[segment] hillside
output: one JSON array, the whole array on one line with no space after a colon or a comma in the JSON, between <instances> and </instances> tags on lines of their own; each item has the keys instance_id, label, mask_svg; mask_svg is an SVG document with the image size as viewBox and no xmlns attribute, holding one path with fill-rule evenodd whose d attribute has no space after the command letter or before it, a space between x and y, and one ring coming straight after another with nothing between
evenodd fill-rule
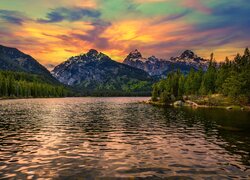
<instances>
[{"instance_id":1,"label":"hillside","mask_svg":"<svg viewBox=\"0 0 250 180\"><path fill-rule=\"evenodd\" d=\"M57 80L52 76L48 70L32 57L31 56L24 53L15 48L8 47L0 45L0 70L14 71L17 72L24 72L32 74L40 75L44 77L45 77L46 80L52 83L56 83L59 84Z\"/></svg>"}]
</instances>

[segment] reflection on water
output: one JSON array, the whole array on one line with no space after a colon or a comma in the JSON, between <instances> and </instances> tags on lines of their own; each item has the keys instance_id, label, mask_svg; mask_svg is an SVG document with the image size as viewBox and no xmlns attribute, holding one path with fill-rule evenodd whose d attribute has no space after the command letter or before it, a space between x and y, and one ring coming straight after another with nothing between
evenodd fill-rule
<instances>
[{"instance_id":1,"label":"reflection on water","mask_svg":"<svg viewBox=\"0 0 250 180\"><path fill-rule=\"evenodd\" d=\"M153 178L174 177L207 178L250 178L250 130L249 112L200 109L196 110L186 109L174 109L154 107L150 105L136 103L146 98L68 98L64 99L41 99L19 100L8 100L0 102L0 178L27 179L47 178L60 179L77 178L82 177L89 179L96 177L104 178L121 177L146 177Z\"/></svg>"}]
</instances>

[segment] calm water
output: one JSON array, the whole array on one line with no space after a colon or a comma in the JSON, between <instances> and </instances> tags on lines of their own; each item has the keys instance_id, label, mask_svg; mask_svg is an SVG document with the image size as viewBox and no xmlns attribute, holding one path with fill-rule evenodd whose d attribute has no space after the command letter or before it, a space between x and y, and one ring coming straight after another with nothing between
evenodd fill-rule
<instances>
[{"instance_id":1,"label":"calm water","mask_svg":"<svg viewBox=\"0 0 250 180\"><path fill-rule=\"evenodd\" d=\"M161 108L138 103L146 98L67 98L65 99L46 99L12 100L0 101L0 179L35 179L39 178L58 179L77 179L81 178L92 179L96 177L103 178L125 177L126 178L135 177L162 178L166 177L209 178L217 179L222 178L250 178L250 112L203 109L198 110Z\"/></svg>"}]
</instances>

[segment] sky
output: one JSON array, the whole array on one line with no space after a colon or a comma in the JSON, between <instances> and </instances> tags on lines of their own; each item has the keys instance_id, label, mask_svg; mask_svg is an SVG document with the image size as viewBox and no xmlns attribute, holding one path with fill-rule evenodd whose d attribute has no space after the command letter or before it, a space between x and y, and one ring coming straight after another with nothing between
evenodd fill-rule
<instances>
[{"instance_id":1,"label":"sky","mask_svg":"<svg viewBox=\"0 0 250 180\"><path fill-rule=\"evenodd\" d=\"M31 55L41 63L45 65L51 64L56 65L66 60L72 56L87 52L90 49L95 49L108 55L113 59L121 62L131 50L137 49L146 57L154 55L160 58L168 59L173 56L177 56L183 51L187 49L192 50L201 57L208 58L213 51L217 61L222 61L227 56L231 58L238 53L241 53L250 43L250 5L249 0L0 0L0 44L17 48L26 53Z\"/></svg>"}]
</instances>

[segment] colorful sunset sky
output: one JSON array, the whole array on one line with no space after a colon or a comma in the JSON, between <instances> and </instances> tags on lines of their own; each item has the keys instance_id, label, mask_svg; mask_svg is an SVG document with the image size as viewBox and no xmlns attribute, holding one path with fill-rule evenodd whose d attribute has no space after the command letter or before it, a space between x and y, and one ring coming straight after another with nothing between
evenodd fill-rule
<instances>
[{"instance_id":1,"label":"colorful sunset sky","mask_svg":"<svg viewBox=\"0 0 250 180\"><path fill-rule=\"evenodd\" d=\"M207 58L213 51L217 60L224 60L226 56L233 57L237 52L241 53L245 47L249 46L250 38L250 5L249 0L0 0L0 44L17 48L26 53L31 55L44 65L49 64L57 64L65 60L74 55L84 53L90 49L93 48L103 52L118 61L122 61L131 50L139 49L145 57L153 55L165 59L170 57L179 55L183 50L190 49L197 53L200 56Z\"/></svg>"}]
</instances>

